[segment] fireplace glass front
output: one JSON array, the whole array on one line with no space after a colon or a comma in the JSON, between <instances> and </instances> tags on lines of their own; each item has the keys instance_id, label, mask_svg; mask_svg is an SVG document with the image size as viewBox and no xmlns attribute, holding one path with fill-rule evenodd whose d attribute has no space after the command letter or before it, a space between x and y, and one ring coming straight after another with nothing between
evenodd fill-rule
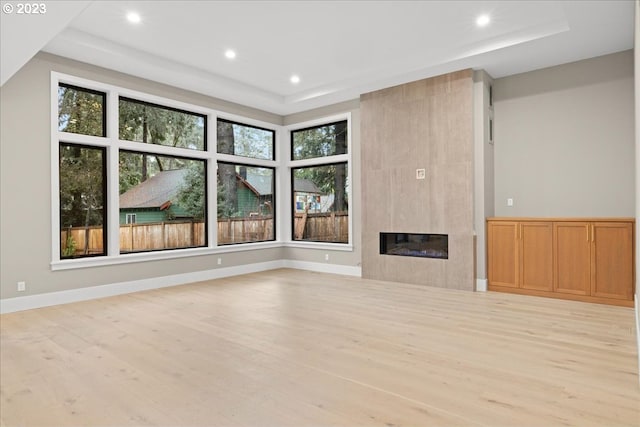
<instances>
[{"instance_id":1,"label":"fireplace glass front","mask_svg":"<svg viewBox=\"0 0 640 427\"><path fill-rule=\"evenodd\" d=\"M405 233L388 233L384 232L380 234L380 254L402 256L423 257L427 258L448 259L448 235L444 234L427 234Z\"/></svg>"}]
</instances>

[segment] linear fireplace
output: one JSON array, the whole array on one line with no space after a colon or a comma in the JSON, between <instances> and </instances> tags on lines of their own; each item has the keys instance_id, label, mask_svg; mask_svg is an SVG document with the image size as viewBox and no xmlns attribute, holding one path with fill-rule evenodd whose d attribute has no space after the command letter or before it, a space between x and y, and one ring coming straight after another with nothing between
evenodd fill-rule
<instances>
[{"instance_id":1,"label":"linear fireplace","mask_svg":"<svg viewBox=\"0 0 640 427\"><path fill-rule=\"evenodd\" d=\"M448 235L444 234L427 234L405 233L390 233L382 232L380 235L380 254L402 256L423 257L427 258L448 259Z\"/></svg>"}]
</instances>

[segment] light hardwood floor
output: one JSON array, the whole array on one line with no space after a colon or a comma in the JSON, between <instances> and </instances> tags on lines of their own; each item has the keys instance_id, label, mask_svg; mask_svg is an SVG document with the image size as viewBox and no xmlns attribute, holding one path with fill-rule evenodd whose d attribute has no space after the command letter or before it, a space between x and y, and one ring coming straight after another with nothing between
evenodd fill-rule
<instances>
[{"instance_id":1,"label":"light hardwood floor","mask_svg":"<svg viewBox=\"0 0 640 427\"><path fill-rule=\"evenodd\" d=\"M1 315L0 425L5 426L384 426L640 426L640 403L633 309L500 293L474 293L292 270L277 270L249 275L5 315Z\"/></svg>"}]
</instances>

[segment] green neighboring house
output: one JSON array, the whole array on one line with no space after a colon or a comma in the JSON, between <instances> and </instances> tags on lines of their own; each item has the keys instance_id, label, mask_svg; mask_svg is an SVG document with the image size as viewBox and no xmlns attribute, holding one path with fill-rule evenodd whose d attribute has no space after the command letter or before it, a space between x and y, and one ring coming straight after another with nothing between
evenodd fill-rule
<instances>
[{"instance_id":1,"label":"green neighboring house","mask_svg":"<svg viewBox=\"0 0 640 427\"><path fill-rule=\"evenodd\" d=\"M239 167L240 172L236 175L237 181L237 190L238 216L243 218L254 216L271 215L273 212L272 200L273 190L272 175L263 175L251 173L245 167Z\"/></svg>"},{"instance_id":2,"label":"green neighboring house","mask_svg":"<svg viewBox=\"0 0 640 427\"><path fill-rule=\"evenodd\" d=\"M247 217L272 214L272 176L255 174L248 171L243 167L239 167L240 171L237 176L238 184L238 212L241 217ZM309 212L320 212L321 206L321 199L324 200L325 196L312 181L307 179L295 178L294 191L294 199L296 203L296 212L304 212L307 207L306 203L309 203Z\"/></svg>"},{"instance_id":3,"label":"green neighboring house","mask_svg":"<svg viewBox=\"0 0 640 427\"><path fill-rule=\"evenodd\" d=\"M163 222L184 219L193 219L192 215L179 205L178 198L179 191L187 172L186 168L160 172L120 195L120 224L136 224ZM273 211L273 184L271 175L254 174L241 167L236 177L237 181L237 216L243 218L255 216L271 215ZM322 195L314 183L308 180L295 178L294 198L296 202L296 211L304 210L304 206L299 203L313 200L314 204L319 203Z\"/></svg>"},{"instance_id":4,"label":"green neighboring house","mask_svg":"<svg viewBox=\"0 0 640 427\"><path fill-rule=\"evenodd\" d=\"M180 206L177 201L178 194L187 172L186 168L160 172L129 190L119 196L120 210L120 224L146 223L163 222L175 219L193 219L192 215Z\"/></svg>"}]
</instances>

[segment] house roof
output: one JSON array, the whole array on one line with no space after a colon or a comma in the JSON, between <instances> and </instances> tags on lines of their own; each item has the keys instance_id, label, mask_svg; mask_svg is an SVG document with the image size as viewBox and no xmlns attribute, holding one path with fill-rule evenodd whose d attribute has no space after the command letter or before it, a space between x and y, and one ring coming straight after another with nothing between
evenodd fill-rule
<instances>
[{"instance_id":1,"label":"house roof","mask_svg":"<svg viewBox=\"0 0 640 427\"><path fill-rule=\"evenodd\" d=\"M266 175L254 174L247 170L246 179L247 183L260 195L268 195L272 194L272 175ZM307 179L295 178L294 185L294 191L299 192L322 194L321 190L310 180Z\"/></svg>"},{"instance_id":2,"label":"house roof","mask_svg":"<svg viewBox=\"0 0 640 427\"><path fill-rule=\"evenodd\" d=\"M261 196L265 195L269 195L273 193L272 186L272 175L265 175L255 174L247 171L246 178L247 183Z\"/></svg>"},{"instance_id":3,"label":"house roof","mask_svg":"<svg viewBox=\"0 0 640 427\"><path fill-rule=\"evenodd\" d=\"M160 208L168 203L171 203L178 193L187 171L186 169L178 169L160 172L143 182L131 188L120 196L120 209L145 208ZM263 196L272 194L272 175L263 175L247 172L246 178L246 182L257 195ZM321 194L320 190L311 180L296 178L294 182L294 191L299 192ZM241 179L239 174L236 176Z\"/></svg>"},{"instance_id":4,"label":"house roof","mask_svg":"<svg viewBox=\"0 0 640 427\"><path fill-rule=\"evenodd\" d=\"M139 208L158 208L175 199L187 171L186 169L178 169L160 172L143 182L131 188L127 191L119 196L120 206L121 209Z\"/></svg>"},{"instance_id":5,"label":"house roof","mask_svg":"<svg viewBox=\"0 0 640 427\"><path fill-rule=\"evenodd\" d=\"M297 192L314 193L318 194L322 193L320 189L310 180L306 179L296 178L294 180L294 191Z\"/></svg>"}]
</instances>

